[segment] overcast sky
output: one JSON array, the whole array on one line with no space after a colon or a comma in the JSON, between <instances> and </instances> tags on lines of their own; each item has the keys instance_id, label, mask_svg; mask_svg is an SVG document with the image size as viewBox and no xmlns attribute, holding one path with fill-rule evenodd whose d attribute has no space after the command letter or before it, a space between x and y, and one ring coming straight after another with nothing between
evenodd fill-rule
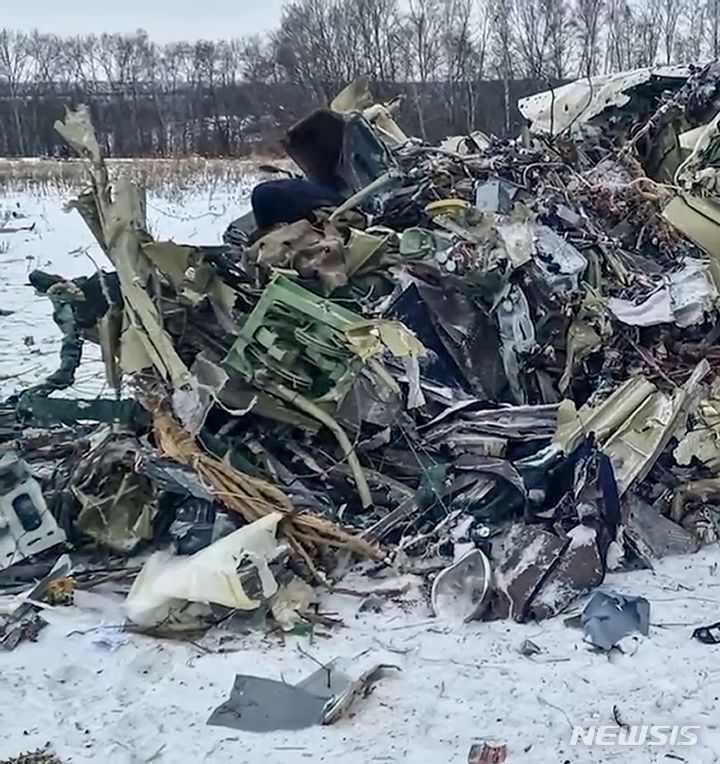
<instances>
[{"instance_id":1,"label":"overcast sky","mask_svg":"<svg viewBox=\"0 0 720 764\"><path fill-rule=\"evenodd\" d=\"M133 31L139 28L145 29L154 41L163 42L179 40L212 39L239 37L269 30L278 23L283 0L103 0L21 0L13 4L11 16L3 20L6 25L24 31L37 29L62 35Z\"/></svg>"}]
</instances>

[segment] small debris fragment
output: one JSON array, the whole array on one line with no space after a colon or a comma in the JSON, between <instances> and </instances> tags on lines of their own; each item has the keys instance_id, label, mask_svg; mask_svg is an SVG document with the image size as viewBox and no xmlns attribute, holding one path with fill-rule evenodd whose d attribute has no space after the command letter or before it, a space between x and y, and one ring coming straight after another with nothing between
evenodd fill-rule
<instances>
[{"instance_id":1,"label":"small debris fragment","mask_svg":"<svg viewBox=\"0 0 720 764\"><path fill-rule=\"evenodd\" d=\"M522 643L519 650L522 655L528 657L539 654L543 651L537 644L526 638Z\"/></svg>"},{"instance_id":2,"label":"small debris fragment","mask_svg":"<svg viewBox=\"0 0 720 764\"><path fill-rule=\"evenodd\" d=\"M608 591L596 591L582 611L581 620L586 640L600 649L608 651L618 644L623 637L637 632L645 636L649 633L650 604L645 598L628 596Z\"/></svg>"},{"instance_id":3,"label":"small debris fragment","mask_svg":"<svg viewBox=\"0 0 720 764\"><path fill-rule=\"evenodd\" d=\"M506 761L507 752L507 748L506 744L492 742L488 743L483 742L472 744L468 756L468 764L501 764Z\"/></svg>"},{"instance_id":4,"label":"small debris fragment","mask_svg":"<svg viewBox=\"0 0 720 764\"><path fill-rule=\"evenodd\" d=\"M372 594L363 600L360 604L358 610L359 613L366 612L380 613L386 603L386 598L383 597L377 594Z\"/></svg>"},{"instance_id":5,"label":"small debris fragment","mask_svg":"<svg viewBox=\"0 0 720 764\"><path fill-rule=\"evenodd\" d=\"M720 644L720 621L707 626L696 628L691 635L696 639L704 644L710 645L713 644Z\"/></svg>"}]
</instances>

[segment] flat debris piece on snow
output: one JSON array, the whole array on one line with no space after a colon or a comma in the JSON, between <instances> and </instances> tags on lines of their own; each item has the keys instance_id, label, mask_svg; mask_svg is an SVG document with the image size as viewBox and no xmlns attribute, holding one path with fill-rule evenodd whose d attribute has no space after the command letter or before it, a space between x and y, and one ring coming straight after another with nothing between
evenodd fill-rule
<instances>
[{"instance_id":1,"label":"flat debris piece on snow","mask_svg":"<svg viewBox=\"0 0 720 764\"><path fill-rule=\"evenodd\" d=\"M208 720L210 726L222 726L256 732L303 729L310 726L332 724L346 713L358 695L367 695L385 667L379 664L373 665L357 677L357 672L347 673L338 666L340 662L336 659L295 685L260 677L241 675L236 676L230 698L213 712ZM355 673L356 679L351 678L350 673Z\"/></svg>"},{"instance_id":2,"label":"flat debris piece on snow","mask_svg":"<svg viewBox=\"0 0 720 764\"><path fill-rule=\"evenodd\" d=\"M644 597L632 597L613 592L596 591L586 605L581 615L581 622L587 641L602 650L609 651L624 637L637 632L645 636L649 634L649 625L650 603Z\"/></svg>"}]
</instances>

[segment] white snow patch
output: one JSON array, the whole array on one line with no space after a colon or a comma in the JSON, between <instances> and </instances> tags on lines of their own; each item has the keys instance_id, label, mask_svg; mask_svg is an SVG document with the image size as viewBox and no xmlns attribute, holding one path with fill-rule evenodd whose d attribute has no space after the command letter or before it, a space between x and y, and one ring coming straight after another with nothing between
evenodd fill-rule
<instances>
[{"instance_id":1,"label":"white snow patch","mask_svg":"<svg viewBox=\"0 0 720 764\"><path fill-rule=\"evenodd\" d=\"M658 561L657 570L609 575L606 586L626 594L646 596L652 604L650 636L634 645L635 655L599 655L583 642L582 632L564 625L562 617L528 626L507 622L480 622L448 628L433 620L421 600L385 606L380 613L358 613L359 598L336 595L323 598L321 609L339 611L346 624L323 637L266 636L262 633L226 636L222 644L217 630L199 641L213 653L207 653L192 644L137 635L105 645L109 625L118 623L122 598L109 592L78 593L76 606L45 611L52 622L39 639L1 657L0 707L7 709L0 742L0 759L51 742L65 762L107 762L118 764L152 761L170 763L211 761L215 764L243 764L320 762L350 764L389 762L464 764L472 741L494 739L507 743L510 764L537 764L619 762L626 764L671 761L662 757L671 752L694 764L715 763L720 744L716 649L689 638L693 629L720 618L720 548L716 545L692 556ZM351 658L366 650L403 669L389 674L336 725L291 732L256 734L205 725L211 711L227 697L237 672L296 682L336 656ZM700 742L694 748L570 748L570 724L613 724L613 704L628 723L701 725ZM526 638L542 647L539 655L528 659L517 652ZM379 584L361 576L347 581L347 586L371 588Z\"/></svg>"},{"instance_id":2,"label":"white snow patch","mask_svg":"<svg viewBox=\"0 0 720 764\"><path fill-rule=\"evenodd\" d=\"M0 399L40 381L58 367L61 336L53 321L50 301L45 296L38 296L27 282L28 273L37 268L70 278L94 273L97 266L110 269L110 265L77 212L64 213L63 207L72 194L48 186L42 191L0 193L0 221L11 215L8 226L36 224L34 230L0 234L0 308L14 312L12 316L0 316ZM236 185L187 183L186 187L176 187L148 195L147 213L150 230L156 239L173 239L179 243L220 244L222 234L229 222L247 211L254 177L249 175L246 183ZM99 347L86 342L74 386L61 393L63 397L95 397L106 389Z\"/></svg>"},{"instance_id":3,"label":"white snow patch","mask_svg":"<svg viewBox=\"0 0 720 764\"><path fill-rule=\"evenodd\" d=\"M580 524L569 530L567 534L571 540L570 547L590 546L596 544L597 540L597 534L594 528Z\"/></svg>"}]
</instances>

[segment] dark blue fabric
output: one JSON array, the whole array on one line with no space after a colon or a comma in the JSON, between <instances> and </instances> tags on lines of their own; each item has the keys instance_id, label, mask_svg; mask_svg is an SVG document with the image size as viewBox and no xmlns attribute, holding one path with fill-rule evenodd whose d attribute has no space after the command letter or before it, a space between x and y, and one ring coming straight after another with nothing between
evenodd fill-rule
<instances>
[{"instance_id":1,"label":"dark blue fabric","mask_svg":"<svg viewBox=\"0 0 720 764\"><path fill-rule=\"evenodd\" d=\"M251 202L253 211L258 228L268 228L280 223L290 223L309 217L313 210L325 206L336 206L344 200L339 193L320 184L303 178L290 178L263 182L253 189Z\"/></svg>"}]
</instances>

